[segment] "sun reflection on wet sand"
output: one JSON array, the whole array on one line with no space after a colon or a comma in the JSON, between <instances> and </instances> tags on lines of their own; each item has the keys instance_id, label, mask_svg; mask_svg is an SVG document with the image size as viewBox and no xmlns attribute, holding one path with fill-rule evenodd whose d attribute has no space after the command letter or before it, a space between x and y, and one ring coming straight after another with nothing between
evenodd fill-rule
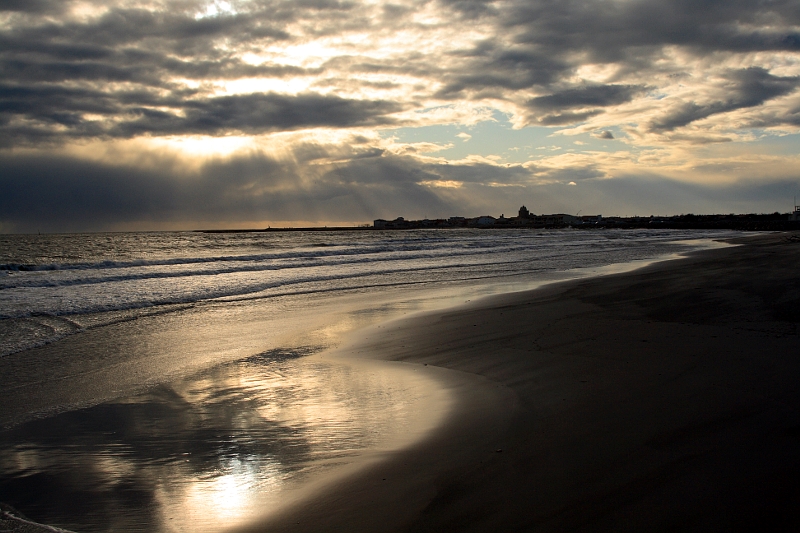
<instances>
[{"instance_id":1,"label":"sun reflection on wet sand","mask_svg":"<svg viewBox=\"0 0 800 533\"><path fill-rule=\"evenodd\" d=\"M238 523L245 518L258 513L259 493L266 488L275 489L280 475L277 469L269 470L269 463L262 464L254 457L229 458L222 470L225 474L213 473L193 478L179 484L172 483L157 487L156 498L160 503L162 520L168 530L191 531L203 529L200 524L206 523L209 529L214 529L213 525L224 526Z\"/></svg>"},{"instance_id":2,"label":"sun reflection on wet sand","mask_svg":"<svg viewBox=\"0 0 800 533\"><path fill-rule=\"evenodd\" d=\"M447 394L431 380L402 365L364 361L336 361L315 357L299 357L291 351L274 350L233 363L228 363L135 396L26 423L0 433L0 500L22 508L34 520L83 532L106 531L217 531L249 522L303 495L302 487L316 484L360 459L409 444L434 426L447 409Z\"/></svg>"}]
</instances>

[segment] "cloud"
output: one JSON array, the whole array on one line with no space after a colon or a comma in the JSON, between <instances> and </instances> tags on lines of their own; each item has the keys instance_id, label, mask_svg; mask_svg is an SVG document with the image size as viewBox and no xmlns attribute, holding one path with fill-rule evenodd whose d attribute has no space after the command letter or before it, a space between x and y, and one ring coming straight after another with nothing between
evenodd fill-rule
<instances>
[{"instance_id":1,"label":"cloud","mask_svg":"<svg viewBox=\"0 0 800 533\"><path fill-rule=\"evenodd\" d=\"M280 159L260 153L240 154L227 158L213 158L193 170L175 171L182 166L179 159L164 155L146 168L100 161L91 161L63 155L4 155L0 159L0 227L22 231L78 231L132 227L198 227L218 224L238 226L273 221L368 221L399 209L417 214L427 209L430 213L449 212L453 207L421 183L439 181L442 176L427 171L417 160L372 150L360 153L342 162L330 162L320 167L298 165L294 156Z\"/></svg>"},{"instance_id":2,"label":"cloud","mask_svg":"<svg viewBox=\"0 0 800 533\"><path fill-rule=\"evenodd\" d=\"M755 67L737 70L726 74L723 87L721 87L722 99L708 103L684 102L674 107L664 115L654 120L650 123L651 130L660 131L672 131L676 129L717 114L730 112L739 109L758 106L771 99L788 94L796 90L800 82L800 77L796 76L788 77L773 76L763 68Z\"/></svg>"},{"instance_id":3,"label":"cloud","mask_svg":"<svg viewBox=\"0 0 800 533\"><path fill-rule=\"evenodd\" d=\"M751 107L789 93L795 75L771 72L782 64L766 55L748 58L743 53L800 52L799 15L792 1L780 0L754 5L743 0L728 2L723 10L717 2L660 2L649 0L630 2L530 0L440 0L412 8L386 3L264 0L257 2L233 2L229 10L209 10L206 0L185 0L166 9L157 1L38 2L5 2L5 9L16 14L0 32L0 69L6 92L0 128L6 144L57 138L195 133L207 125L209 133L273 131L313 127L391 126L395 123L385 116L401 110L458 101L477 106L494 105L514 114L515 125L562 126L590 121L595 125L618 108L638 102L653 104L649 91L678 92L673 76L696 83L693 71L720 77L719 95L697 94L707 99L664 98L656 115L640 104L638 115L624 117L655 132L670 132L708 117ZM249 80L251 90L232 94L229 82ZM718 54L717 64L700 65L707 54ZM254 117L242 117L239 110L253 104ZM745 61L756 69L730 67ZM13 91L29 93L14 100ZM311 113L289 108L307 106ZM232 112L230 121L219 115Z\"/></svg>"},{"instance_id":4,"label":"cloud","mask_svg":"<svg viewBox=\"0 0 800 533\"><path fill-rule=\"evenodd\" d=\"M387 124L394 122L387 115L398 111L402 108L394 102L362 100L350 100L331 95L305 94L289 96L271 93L229 96L184 102L179 110L183 113L165 114L142 108L140 119L118 125L117 130L127 135L150 132L171 134L196 133L212 134L233 131L253 132L278 131L289 131L302 128L326 126L341 127Z\"/></svg>"},{"instance_id":5,"label":"cloud","mask_svg":"<svg viewBox=\"0 0 800 533\"><path fill-rule=\"evenodd\" d=\"M175 95L160 99L154 94L142 93L109 94L85 89L0 85L0 124L4 124L0 141L9 144L23 140L35 141L51 138L76 137L97 137L128 138L140 135L223 134L236 132L259 133L319 127L347 127L390 124L394 121L388 115L401 110L400 105L394 102L346 99L336 96L309 93L289 96L272 93L236 95L213 98L193 97L191 91L185 99Z\"/></svg>"},{"instance_id":6,"label":"cloud","mask_svg":"<svg viewBox=\"0 0 800 533\"><path fill-rule=\"evenodd\" d=\"M3 155L0 159L0 226L6 231L76 231L129 228L261 227L277 221L360 222L401 215L410 218L439 217L515 211L522 203L535 206L536 212L575 212L582 208L607 214L671 214L683 212L718 212L775 211L798 187L797 179L775 176L756 183L738 179L727 184L707 185L641 173L607 179L600 170L579 165L564 167L505 165L466 161L456 164L418 160L414 157L373 152L345 161L312 168L298 163L293 156L281 159L258 153L211 159L194 169L183 169L180 160L164 156L146 168L79 159L61 155ZM563 187L575 182L581 186Z\"/></svg>"},{"instance_id":7,"label":"cloud","mask_svg":"<svg viewBox=\"0 0 800 533\"><path fill-rule=\"evenodd\" d=\"M706 53L710 51L730 51L797 50L799 45L795 28L800 18L800 14L791 0L753 3L746 0L737 0L721 3L715 0L685 1L680 0L667 2L651 0L612 3L575 0L543 0L531 2L520 0L513 3L513 7L503 12L502 22L507 28L522 31L516 41L541 43L557 52L583 50L591 54L591 60L616 61L622 58L630 59L633 54L658 52L662 46L685 46Z\"/></svg>"},{"instance_id":8,"label":"cloud","mask_svg":"<svg viewBox=\"0 0 800 533\"><path fill-rule=\"evenodd\" d=\"M444 6L451 8L462 16L467 19L474 19L489 14L496 15L498 11L495 5L498 1L494 0L437 0Z\"/></svg>"},{"instance_id":9,"label":"cloud","mask_svg":"<svg viewBox=\"0 0 800 533\"><path fill-rule=\"evenodd\" d=\"M545 115L538 119L539 124L547 126L553 126L578 123L603 113L599 110L589 110L591 111L579 112L561 112L561 113Z\"/></svg>"},{"instance_id":10,"label":"cloud","mask_svg":"<svg viewBox=\"0 0 800 533\"><path fill-rule=\"evenodd\" d=\"M53 2L46 0L5 0L0 6L0 12L24 12L35 13L53 10L54 8Z\"/></svg>"},{"instance_id":11,"label":"cloud","mask_svg":"<svg viewBox=\"0 0 800 533\"><path fill-rule=\"evenodd\" d=\"M622 104L628 102L636 95L645 91L646 87L638 85L598 85L564 90L556 93L531 99L526 104L531 108L539 111L550 112L556 110L593 107L602 107Z\"/></svg>"},{"instance_id":12,"label":"cloud","mask_svg":"<svg viewBox=\"0 0 800 533\"><path fill-rule=\"evenodd\" d=\"M505 32L507 38L481 42L476 48L463 50L456 67L447 74L440 95L444 97L504 97L536 112L526 118L548 126L582 122L601 113L591 108L613 108L647 96L644 88L669 87L670 91L681 89L669 81L671 76L692 76L696 64L698 75L721 72L731 64L749 61L741 55L753 52L796 53L800 50L800 39L796 30L800 16L792 2L784 1L754 4L742 1L725 3L724 10L718 2L659 2L655 1L609 2L540 0L511 2L497 13L498 36ZM738 94L715 105L695 109L690 105L674 120L675 128L693 122L693 117L723 113L753 105L747 94ZM581 79L585 87L573 87L576 77L592 70L604 74ZM719 54L716 65L702 63L711 54ZM761 93L764 101L784 93L768 91ZM748 80L737 80L734 73L729 81L746 85ZM666 116L662 126L669 128L674 123ZM768 67L762 71L770 76Z\"/></svg>"},{"instance_id":13,"label":"cloud","mask_svg":"<svg viewBox=\"0 0 800 533\"><path fill-rule=\"evenodd\" d=\"M735 170L744 159L760 162L758 155L771 149L762 139L779 133L787 146L800 130L800 11L795 0L630 0L441 0L412 2L313 0L231 0L225 9L211 9L208 0L27 0L0 4L0 218L19 227L92 228L218 220L233 223L272 220L367 220L397 209L407 213L488 212L491 203L515 200L514 191L549 191L552 210L565 209L594 190L608 207L622 206L609 191L624 180L648 180L648 172L662 174L641 191L675 187L674 202L689 202L689 189L666 178L684 176L706 192L700 182L757 175L773 181L786 178L795 150L764 172L757 163ZM583 135L611 141L622 132L626 153L588 152L593 143L545 159L535 155L547 135ZM225 158L174 153L163 146L191 145L188 139L242 138L241 151ZM124 144L137 146L118 159L95 157L88 146ZM480 143L462 130L491 121L496 137ZM709 155L729 141L728 168ZM753 185L751 192L772 199L771 192Z\"/></svg>"},{"instance_id":14,"label":"cloud","mask_svg":"<svg viewBox=\"0 0 800 533\"><path fill-rule=\"evenodd\" d=\"M516 46L510 49L483 44L477 48L462 52L467 60L462 62L461 67L444 74L445 84L436 96L447 99L464 98L465 94L488 89L525 90L538 86L546 86L559 80L562 74L569 70L569 64L539 51ZM487 94L495 96L503 93L494 92Z\"/></svg>"}]
</instances>

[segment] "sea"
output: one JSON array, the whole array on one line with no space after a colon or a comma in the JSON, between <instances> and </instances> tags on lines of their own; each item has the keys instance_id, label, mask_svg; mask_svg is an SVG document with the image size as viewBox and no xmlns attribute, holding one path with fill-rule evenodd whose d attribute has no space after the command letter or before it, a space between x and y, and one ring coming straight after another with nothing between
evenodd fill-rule
<instances>
[{"instance_id":1,"label":"sea","mask_svg":"<svg viewBox=\"0 0 800 533\"><path fill-rule=\"evenodd\" d=\"M461 305L488 295L531 289L550 282L620 272L699 249L721 246L720 240L743 235L732 231L631 230L545 230L524 228L498 230L474 229L244 232L240 233L159 232L31 235L0 235L0 445L0 506L23 520L79 532L143 531L220 531L247 523L302 497L330 472L345 471L357 458L372 457L420 439L446 415L447 399L431 381L390 366L363 367L320 357L366 327L412 314Z\"/></svg>"}]
</instances>

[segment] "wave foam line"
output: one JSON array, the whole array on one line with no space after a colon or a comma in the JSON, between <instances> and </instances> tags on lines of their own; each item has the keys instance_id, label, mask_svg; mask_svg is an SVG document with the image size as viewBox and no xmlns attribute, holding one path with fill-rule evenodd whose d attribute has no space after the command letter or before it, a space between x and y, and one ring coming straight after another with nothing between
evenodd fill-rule
<instances>
[{"instance_id":1,"label":"wave foam line","mask_svg":"<svg viewBox=\"0 0 800 533\"><path fill-rule=\"evenodd\" d=\"M485 255L487 250L454 251L450 250L437 250L432 252L396 257L366 257L358 259L344 259L337 261L321 261L279 265L251 264L233 267L204 270L142 272L123 275L101 276L93 278L79 278L59 280L55 279L29 279L7 278L0 281L0 290L19 288L53 287L97 284L102 283L165 278L173 278L228 274L244 272L254 272L288 270L292 269L377 263L393 261L411 261L423 259L436 259ZM507 253L531 250L526 246L516 246L502 249L494 248L498 253ZM550 257L538 249L538 257ZM192 264L190 263L175 263L179 264Z\"/></svg>"},{"instance_id":2,"label":"wave foam line","mask_svg":"<svg viewBox=\"0 0 800 533\"><path fill-rule=\"evenodd\" d=\"M204 301L217 300L225 298L244 297L273 289L330 281L344 281L374 276L379 277L416 272L433 272L466 267L471 268L486 266L498 266L530 263L527 259L511 261L432 266L428 265L415 268L385 269L354 273L347 275L320 275L251 285L227 288L211 289L204 292L196 292L177 298L166 298L147 300L130 301L122 304L99 305L52 311L35 311L19 313L0 313L0 319L26 318L33 316L62 316L131 310L168 305L191 304ZM329 288L333 290L365 289L386 286L378 282L356 286L349 285ZM305 294L329 292L329 289L306 289L308 290L287 291L282 294ZM502 274L494 273L485 277L503 277ZM529 271L539 271L543 268L534 268Z\"/></svg>"},{"instance_id":3,"label":"wave foam line","mask_svg":"<svg viewBox=\"0 0 800 533\"><path fill-rule=\"evenodd\" d=\"M538 247L561 246L568 244L562 241L548 242L531 235L528 244L519 245L519 236L510 235L490 240L478 239L455 239L451 238L429 239L422 239L410 241L395 241L378 245L361 245L343 246L335 245L325 249L316 247L312 250L300 249L289 251L265 253L261 254L183 257L155 260L141 259L126 261L105 261L78 263L52 263L34 264L12 263L0 264L0 271L13 272L27 272L73 270L96 270L154 266L168 266L224 262L248 262L287 259L361 255L396 252L409 252L427 250L441 243L446 243L451 246L435 249L445 252L459 249L480 251L495 250L518 247L530 248L534 241Z\"/></svg>"}]
</instances>

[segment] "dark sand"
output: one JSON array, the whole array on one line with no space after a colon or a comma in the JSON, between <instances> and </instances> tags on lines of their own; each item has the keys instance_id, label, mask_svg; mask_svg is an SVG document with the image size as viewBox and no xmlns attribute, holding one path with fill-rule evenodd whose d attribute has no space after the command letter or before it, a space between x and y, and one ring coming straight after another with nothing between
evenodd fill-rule
<instances>
[{"instance_id":1,"label":"dark sand","mask_svg":"<svg viewBox=\"0 0 800 533\"><path fill-rule=\"evenodd\" d=\"M422 442L333 485L330 489L247 531L800 531L800 234L772 234L740 240L742 246L702 252L685 259L661 263L630 273L552 285L535 291L495 297L457 309L429 314L373 328L339 354L406 362L438 379L455 393L458 406L446 424Z\"/></svg>"}]
</instances>

